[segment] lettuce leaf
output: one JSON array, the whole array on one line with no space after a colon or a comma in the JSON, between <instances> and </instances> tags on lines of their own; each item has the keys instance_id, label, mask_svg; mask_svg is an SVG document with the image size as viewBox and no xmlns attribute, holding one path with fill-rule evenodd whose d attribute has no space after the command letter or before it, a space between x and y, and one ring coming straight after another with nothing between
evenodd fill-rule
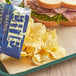
<instances>
[{"instance_id":1,"label":"lettuce leaf","mask_svg":"<svg viewBox=\"0 0 76 76\"><path fill-rule=\"evenodd\" d=\"M33 11L31 11L31 16L41 20L51 22L49 21L54 21L58 23L62 22L60 21L66 21L64 22L68 21L63 15L59 14L55 15L51 17L44 14L40 14Z\"/></svg>"},{"instance_id":2,"label":"lettuce leaf","mask_svg":"<svg viewBox=\"0 0 76 76\"><path fill-rule=\"evenodd\" d=\"M9 0L4 0L9 4L10 4Z\"/></svg>"}]
</instances>

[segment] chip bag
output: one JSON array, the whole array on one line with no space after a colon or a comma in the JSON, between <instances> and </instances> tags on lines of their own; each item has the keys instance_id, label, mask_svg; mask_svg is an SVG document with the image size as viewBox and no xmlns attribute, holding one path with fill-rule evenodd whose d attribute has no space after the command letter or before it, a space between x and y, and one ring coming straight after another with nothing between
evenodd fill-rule
<instances>
[{"instance_id":1,"label":"chip bag","mask_svg":"<svg viewBox=\"0 0 76 76\"><path fill-rule=\"evenodd\" d=\"M0 52L4 53L5 54L16 58L20 58L21 54L21 51L25 36L25 32L26 34L28 24L29 18L31 11L30 9L27 9L11 5L2 3L0 3Z\"/></svg>"}]
</instances>

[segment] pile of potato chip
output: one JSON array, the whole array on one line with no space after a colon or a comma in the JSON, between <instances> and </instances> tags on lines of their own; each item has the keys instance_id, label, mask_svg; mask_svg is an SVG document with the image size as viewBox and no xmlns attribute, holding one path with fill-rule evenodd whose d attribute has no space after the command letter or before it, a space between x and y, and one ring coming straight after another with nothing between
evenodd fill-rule
<instances>
[{"instance_id":1,"label":"pile of potato chip","mask_svg":"<svg viewBox=\"0 0 76 76\"><path fill-rule=\"evenodd\" d=\"M28 26L27 31L25 37L23 46L22 51L22 52L21 56L24 57L28 56L32 58L33 63L35 63L37 65L41 65L57 59L61 58L65 56L66 52L64 48L58 45L57 39L56 30L51 31L51 30L46 29L45 25L44 25L40 23L34 23L33 19L31 18L30 17Z\"/></svg>"}]
</instances>

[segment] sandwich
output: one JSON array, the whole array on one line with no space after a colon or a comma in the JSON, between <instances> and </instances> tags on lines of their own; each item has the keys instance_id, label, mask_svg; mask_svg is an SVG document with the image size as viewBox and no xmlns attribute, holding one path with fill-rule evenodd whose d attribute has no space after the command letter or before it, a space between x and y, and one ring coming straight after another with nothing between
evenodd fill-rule
<instances>
[{"instance_id":1,"label":"sandwich","mask_svg":"<svg viewBox=\"0 0 76 76\"><path fill-rule=\"evenodd\" d=\"M54 27L60 25L60 24L66 26L76 26L76 0L30 0L29 3L30 7L32 10L31 15L35 22L38 22L43 24L47 26L48 27Z\"/></svg>"}]
</instances>

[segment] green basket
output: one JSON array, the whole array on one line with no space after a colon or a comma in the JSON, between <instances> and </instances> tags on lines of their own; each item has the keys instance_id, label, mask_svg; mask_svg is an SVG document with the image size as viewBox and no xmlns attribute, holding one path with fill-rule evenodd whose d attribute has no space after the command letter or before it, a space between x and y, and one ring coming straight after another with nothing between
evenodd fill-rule
<instances>
[{"instance_id":1,"label":"green basket","mask_svg":"<svg viewBox=\"0 0 76 76\"><path fill-rule=\"evenodd\" d=\"M76 57L76 53L71 55L70 55L60 59L46 64L40 66L29 70L27 71L15 74L8 74L7 72L1 63L0 64L0 75L5 76L22 76L30 73L43 68L54 65L55 64L69 59L72 58Z\"/></svg>"}]
</instances>

